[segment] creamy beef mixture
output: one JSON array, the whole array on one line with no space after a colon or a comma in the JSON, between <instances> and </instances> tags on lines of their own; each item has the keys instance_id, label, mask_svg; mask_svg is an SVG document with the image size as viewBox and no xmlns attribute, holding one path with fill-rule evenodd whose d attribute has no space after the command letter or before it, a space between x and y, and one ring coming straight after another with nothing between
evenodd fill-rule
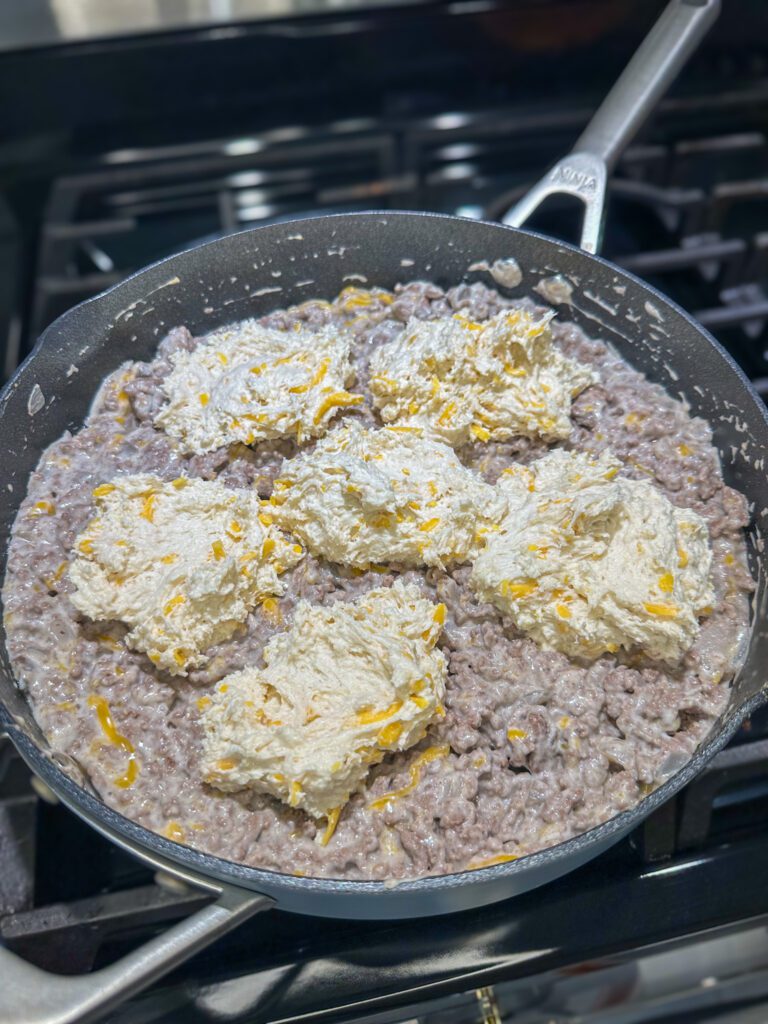
<instances>
[{"instance_id":1,"label":"creamy beef mixture","mask_svg":"<svg viewBox=\"0 0 768 1024\"><path fill-rule=\"evenodd\" d=\"M442 873L514 859L569 838L636 804L687 760L729 702L729 683L747 632L751 580L745 558L746 500L724 484L709 426L601 343L529 304L522 308L478 283L448 290L417 281L390 291L346 289L334 302L314 301L264 317L263 360L244 372L225 364L247 325L198 339L182 326L170 331L151 362L125 364L104 383L83 428L56 441L43 454L13 528L3 598L9 652L18 678L51 745L76 759L108 805L168 838L233 861L299 875L383 879ZM587 594L614 572L612 619L564 596L574 571L567 559L556 561L565 590L540 568L560 515L528 494L548 478L574 514L567 520ZM499 329L527 323L528 391L509 392L499 376L482 377ZM590 545L613 516L636 548L598 563ZM372 703L338 730L346 690L332 685L336 657L343 661L345 685L367 687ZM282 388L287 400L280 415L234 415L228 405L244 387L257 403ZM410 649L400 648L396 682L367 651L407 633ZM280 726L275 765L251 757L253 737ZM306 330L317 333L317 345L303 378L289 358ZM288 710L285 694L308 674L317 676L322 708L299 692ZM660 598L630 606L634 562L645 587L659 587ZM588 454L587 488L577 461L536 462L556 451ZM386 426L414 438L406 449L364 432ZM437 482L418 473L435 445L444 468ZM511 557L531 563L521 582L498 577ZM457 325L478 332L478 346L461 352ZM187 477L217 483L198 498ZM355 763L344 760L346 743L357 743ZM313 486L320 471L328 473L329 489ZM347 618L331 611L339 602L351 608ZM671 556L675 572L653 567ZM514 510L503 520L499 494ZM290 753L293 773L277 771ZM440 369L441 344L452 355ZM257 777L270 789L246 788Z\"/></svg>"}]
</instances>

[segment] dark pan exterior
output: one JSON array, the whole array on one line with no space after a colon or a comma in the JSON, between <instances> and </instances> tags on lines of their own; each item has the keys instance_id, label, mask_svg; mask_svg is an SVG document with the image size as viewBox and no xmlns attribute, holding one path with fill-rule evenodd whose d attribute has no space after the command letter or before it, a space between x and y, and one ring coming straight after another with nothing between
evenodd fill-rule
<instances>
[{"instance_id":1,"label":"dark pan exterior","mask_svg":"<svg viewBox=\"0 0 768 1024\"><path fill-rule=\"evenodd\" d=\"M756 621L745 666L733 690L730 708L711 736L687 765L635 808L574 839L521 860L471 872L408 881L397 884L306 879L254 869L198 853L151 833L104 805L65 757L50 752L14 682L0 634L0 720L27 762L73 810L111 838L140 855L168 860L192 876L225 881L274 896L285 909L311 914L368 918L402 918L448 912L493 902L536 887L580 865L618 840L669 796L687 783L735 732L742 718L763 702L764 666L768 664L762 541L768 515L768 479L764 462L768 441L766 410L735 363L699 325L655 290L603 260L527 231L437 215L387 212L323 217L259 228L200 246L145 269L102 295L69 311L46 330L34 351L0 396L0 533L6 538L41 451L66 429L77 430L100 380L125 360L149 358L165 331L180 323L197 332L314 297L331 298L349 283L391 287L414 278L428 278L445 287L474 279L493 284L486 272L468 270L470 264L514 256L524 273L521 284L506 294L529 295L539 279L562 273L573 285L572 304L559 308L562 319L574 319L590 333L608 340L640 370L688 400L694 412L711 421L729 482L748 495L754 510L750 557L761 584L755 604ZM6 543L0 554L0 573L5 574Z\"/></svg>"}]
</instances>

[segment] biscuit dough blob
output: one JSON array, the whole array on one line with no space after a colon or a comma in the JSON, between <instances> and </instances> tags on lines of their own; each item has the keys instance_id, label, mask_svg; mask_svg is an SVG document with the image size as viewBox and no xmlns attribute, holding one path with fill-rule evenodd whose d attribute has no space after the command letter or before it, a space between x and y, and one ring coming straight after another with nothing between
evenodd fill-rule
<instances>
[{"instance_id":1,"label":"biscuit dough blob","mask_svg":"<svg viewBox=\"0 0 768 1024\"><path fill-rule=\"evenodd\" d=\"M228 793L247 788L268 794L315 817L327 816L334 824L340 809L364 780L371 765L380 762L389 752L405 750L423 738L431 721L444 714L442 706L447 669L444 654L435 648L445 616L445 607L425 599L417 587L396 582L392 588L372 589L353 602L319 606L300 601L290 630L272 637L264 652L265 668L248 667L220 681L202 714L203 734L202 779Z\"/></svg>"},{"instance_id":2,"label":"biscuit dough blob","mask_svg":"<svg viewBox=\"0 0 768 1024\"><path fill-rule=\"evenodd\" d=\"M599 378L591 368L565 357L554 343L548 326L554 315L518 308L501 311L486 322L474 323L461 314L434 320L411 319L397 339L376 349L370 361L371 392L385 422L422 432L457 447L472 441L500 441L519 435L555 440L568 437L571 431L570 411L573 398Z\"/></svg>"},{"instance_id":3,"label":"biscuit dough blob","mask_svg":"<svg viewBox=\"0 0 768 1024\"><path fill-rule=\"evenodd\" d=\"M470 582L479 595L513 618L517 626L544 647L591 659L622 648L641 650L653 658L676 664L695 639L699 630L698 616L709 614L715 597L710 579L712 558L706 523L696 512L676 507L652 484L616 477L622 465L608 452L596 459L586 454L557 450L526 467L514 467L501 475L498 485L508 497L509 513L474 564Z\"/></svg>"},{"instance_id":4,"label":"biscuit dough blob","mask_svg":"<svg viewBox=\"0 0 768 1024\"><path fill-rule=\"evenodd\" d=\"M441 443L388 429L370 430L352 422L329 433L313 450L284 462L271 499L276 521L304 541L311 552L335 562L361 568L377 562L394 562L409 566L439 566L468 560L481 546L488 531L494 529L506 509L505 496L463 466L450 448Z\"/></svg>"},{"instance_id":5,"label":"biscuit dough blob","mask_svg":"<svg viewBox=\"0 0 768 1024\"><path fill-rule=\"evenodd\" d=\"M267 523L256 492L232 490L218 483L182 477L170 483L153 476L143 474L119 477L94 489L97 512L77 538L69 574L76 588L70 598L77 609L93 620L120 620L130 627L125 640L130 647L147 653L154 664L174 675L186 675L189 668L204 663L206 648L229 637L258 601L284 591L277 574L298 563L303 549Z\"/></svg>"},{"instance_id":6,"label":"biscuit dough blob","mask_svg":"<svg viewBox=\"0 0 768 1024\"><path fill-rule=\"evenodd\" d=\"M161 384L167 400L155 423L178 441L184 452L203 453L237 442L248 444L289 436L301 443L304 439L323 435L338 410L363 403L363 396L349 393L345 388L355 377L349 358L352 338L335 327L321 327L317 332L302 328L286 331L268 328L253 319L214 333L192 350L176 352L170 357L174 368Z\"/></svg>"}]
</instances>

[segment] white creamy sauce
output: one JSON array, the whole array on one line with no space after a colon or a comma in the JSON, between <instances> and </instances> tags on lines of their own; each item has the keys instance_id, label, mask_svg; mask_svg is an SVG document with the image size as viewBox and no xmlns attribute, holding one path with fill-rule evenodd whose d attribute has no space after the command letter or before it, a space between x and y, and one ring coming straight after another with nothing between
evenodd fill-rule
<instances>
[{"instance_id":1,"label":"white creamy sauce","mask_svg":"<svg viewBox=\"0 0 768 1024\"><path fill-rule=\"evenodd\" d=\"M600 307L612 316L616 316L619 306L610 303L605 299L591 291L585 289L582 295Z\"/></svg>"},{"instance_id":2,"label":"white creamy sauce","mask_svg":"<svg viewBox=\"0 0 768 1024\"><path fill-rule=\"evenodd\" d=\"M649 301L645 301L644 308L647 314L660 322L664 322L664 317L656 306Z\"/></svg>"},{"instance_id":3,"label":"white creamy sauce","mask_svg":"<svg viewBox=\"0 0 768 1024\"><path fill-rule=\"evenodd\" d=\"M517 287L522 281L522 271L517 261L513 257L495 260L490 269L490 273L495 282L500 286L511 289Z\"/></svg>"},{"instance_id":4,"label":"white creamy sauce","mask_svg":"<svg viewBox=\"0 0 768 1024\"><path fill-rule=\"evenodd\" d=\"M469 272L479 272L487 271L499 286L511 289L516 287L521 283L523 275L518 262L513 257L496 259L492 265L485 260L478 261L471 264L467 268Z\"/></svg>"},{"instance_id":5,"label":"white creamy sauce","mask_svg":"<svg viewBox=\"0 0 768 1024\"><path fill-rule=\"evenodd\" d=\"M31 390L27 403L27 409L29 416L33 416L43 409L45 404L45 398L42 390L36 382Z\"/></svg>"}]
</instances>

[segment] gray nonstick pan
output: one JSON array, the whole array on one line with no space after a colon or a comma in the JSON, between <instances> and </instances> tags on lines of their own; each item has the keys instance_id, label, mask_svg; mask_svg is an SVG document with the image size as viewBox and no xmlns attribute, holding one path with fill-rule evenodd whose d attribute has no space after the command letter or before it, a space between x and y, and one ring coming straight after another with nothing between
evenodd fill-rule
<instances>
[{"instance_id":1,"label":"gray nonstick pan","mask_svg":"<svg viewBox=\"0 0 768 1024\"><path fill-rule=\"evenodd\" d=\"M142 828L105 805L64 755L49 749L14 678L3 649L0 670L0 722L30 767L70 809L106 836L147 863L213 892L215 902L112 966L80 978L51 976L0 949L0 1021L55 1024L93 1019L247 917L274 905L299 913L356 918L408 918L476 907L535 888L583 864L617 841L690 780L733 735L742 720L764 701L764 665L768 663L768 639L764 624L766 550L762 538L768 522L768 483L764 461L768 440L767 412L734 361L692 318L651 287L595 255L599 242L606 177L619 153L717 15L717 0L672 0L576 147L506 219L514 227L427 214L385 212L331 216L258 228L193 248L141 271L104 294L69 311L46 330L32 354L0 395L0 522L6 538L42 450L68 429L78 429L101 379L127 359L149 359L161 335L180 323L199 334L228 322L315 297L333 298L355 274L384 289L421 276L446 287L487 277L472 265L515 259L521 279L504 293L524 297L544 278L560 281L560 314L613 344L634 366L688 400L693 412L711 422L728 482L748 496L754 515L748 539L753 572L759 582L751 639L725 714L695 756L638 806L573 839L520 860L456 874L407 880L398 884L305 878L247 867L189 849ZM581 249L518 228L545 194L565 191L579 197L587 207ZM281 290L273 291L277 268Z\"/></svg>"}]
</instances>

